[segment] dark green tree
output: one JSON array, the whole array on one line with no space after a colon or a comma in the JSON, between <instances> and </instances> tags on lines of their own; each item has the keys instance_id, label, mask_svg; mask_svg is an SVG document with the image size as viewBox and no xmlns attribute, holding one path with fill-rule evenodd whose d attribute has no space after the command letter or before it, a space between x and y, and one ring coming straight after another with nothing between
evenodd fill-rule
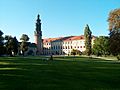
<instances>
[{"instance_id":1,"label":"dark green tree","mask_svg":"<svg viewBox=\"0 0 120 90\"><path fill-rule=\"evenodd\" d=\"M12 38L13 40L12 36L6 35L5 37L5 41L6 53L7 54L11 56L12 56L12 51L13 47L12 42L13 42Z\"/></svg>"},{"instance_id":2,"label":"dark green tree","mask_svg":"<svg viewBox=\"0 0 120 90\"><path fill-rule=\"evenodd\" d=\"M110 50L112 54L116 56L120 55L120 9L116 9L112 11L109 13L108 21L109 23L110 39Z\"/></svg>"},{"instance_id":3,"label":"dark green tree","mask_svg":"<svg viewBox=\"0 0 120 90\"><path fill-rule=\"evenodd\" d=\"M72 49L71 54L71 55L75 55L73 56L77 55L81 55L82 54L81 51L80 51L76 49Z\"/></svg>"},{"instance_id":4,"label":"dark green tree","mask_svg":"<svg viewBox=\"0 0 120 90\"><path fill-rule=\"evenodd\" d=\"M110 50L113 55L116 56L120 55L120 33L113 33L113 31L110 35Z\"/></svg>"},{"instance_id":5,"label":"dark green tree","mask_svg":"<svg viewBox=\"0 0 120 90\"><path fill-rule=\"evenodd\" d=\"M15 55L18 53L19 45L19 43L16 37L14 37L13 40L13 47L14 45L13 51Z\"/></svg>"},{"instance_id":6,"label":"dark green tree","mask_svg":"<svg viewBox=\"0 0 120 90\"><path fill-rule=\"evenodd\" d=\"M28 43L29 39L28 35L24 34L23 34L20 39L21 40L22 40L21 44L20 45L20 49L22 53L23 57L25 53L28 49L28 45L29 47Z\"/></svg>"},{"instance_id":7,"label":"dark green tree","mask_svg":"<svg viewBox=\"0 0 120 90\"><path fill-rule=\"evenodd\" d=\"M4 37L3 36L2 37L3 33L0 29L0 56L5 53L4 41Z\"/></svg>"},{"instance_id":8,"label":"dark green tree","mask_svg":"<svg viewBox=\"0 0 120 90\"><path fill-rule=\"evenodd\" d=\"M110 54L109 41L109 37L105 36L99 36L101 37L97 37L94 42L93 47L93 54L98 55L96 56L105 55L109 55Z\"/></svg>"},{"instance_id":9,"label":"dark green tree","mask_svg":"<svg viewBox=\"0 0 120 90\"><path fill-rule=\"evenodd\" d=\"M5 38L6 41L5 44L7 52L8 55L13 56L17 54L18 52L18 39L17 41L16 37L11 37L13 36L6 35Z\"/></svg>"},{"instance_id":10,"label":"dark green tree","mask_svg":"<svg viewBox=\"0 0 120 90\"><path fill-rule=\"evenodd\" d=\"M88 25L87 24L84 30L85 43L86 51L85 50L86 55L90 56L92 52L91 46L92 34L91 36L92 33Z\"/></svg>"}]
</instances>

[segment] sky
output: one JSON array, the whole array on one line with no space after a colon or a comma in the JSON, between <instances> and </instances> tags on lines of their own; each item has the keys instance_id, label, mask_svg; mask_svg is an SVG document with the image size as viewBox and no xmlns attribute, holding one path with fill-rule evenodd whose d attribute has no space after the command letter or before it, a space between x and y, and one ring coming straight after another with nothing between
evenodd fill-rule
<instances>
[{"instance_id":1,"label":"sky","mask_svg":"<svg viewBox=\"0 0 120 90\"><path fill-rule=\"evenodd\" d=\"M108 35L109 33L108 28L108 24L107 20L110 11L120 7L120 0L0 0L0 29L4 34L5 35L12 35L13 37L16 36L18 40L19 40L22 35L23 34L27 34L29 37L31 42L34 42L34 37L35 25L38 13L40 15L42 26L42 38L65 37L63 36L74 36L83 35L84 33L84 29L86 25L87 24L88 24L91 30L93 35L97 36Z\"/></svg>"}]
</instances>

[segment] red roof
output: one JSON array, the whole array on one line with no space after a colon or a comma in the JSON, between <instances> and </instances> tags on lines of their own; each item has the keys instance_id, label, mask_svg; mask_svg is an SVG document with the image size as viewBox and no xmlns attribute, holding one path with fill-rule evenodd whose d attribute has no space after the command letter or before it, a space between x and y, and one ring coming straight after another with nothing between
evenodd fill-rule
<instances>
[{"instance_id":1,"label":"red roof","mask_svg":"<svg viewBox=\"0 0 120 90\"><path fill-rule=\"evenodd\" d=\"M48 42L50 42L60 39L60 37L56 38L47 38L43 39L43 43Z\"/></svg>"},{"instance_id":2,"label":"red roof","mask_svg":"<svg viewBox=\"0 0 120 90\"><path fill-rule=\"evenodd\" d=\"M66 41L79 40L83 40L84 39L84 35L79 35L81 36L73 36L63 37L53 38L49 38L43 39L43 43L48 42L52 42L58 40L62 41ZM95 38L95 36L92 37Z\"/></svg>"},{"instance_id":3,"label":"red roof","mask_svg":"<svg viewBox=\"0 0 120 90\"><path fill-rule=\"evenodd\" d=\"M81 40L84 39L84 35L80 35L82 36L73 36L64 40L65 41L77 40Z\"/></svg>"}]
</instances>

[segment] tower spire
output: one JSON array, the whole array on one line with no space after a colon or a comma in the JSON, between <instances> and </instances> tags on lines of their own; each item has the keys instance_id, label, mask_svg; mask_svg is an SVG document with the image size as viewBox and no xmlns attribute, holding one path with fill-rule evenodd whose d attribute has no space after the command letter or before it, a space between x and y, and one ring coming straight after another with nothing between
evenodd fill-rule
<instances>
[{"instance_id":1,"label":"tower spire","mask_svg":"<svg viewBox=\"0 0 120 90\"><path fill-rule=\"evenodd\" d=\"M37 18L38 17L39 20L40 15L38 14Z\"/></svg>"},{"instance_id":2,"label":"tower spire","mask_svg":"<svg viewBox=\"0 0 120 90\"><path fill-rule=\"evenodd\" d=\"M37 19L38 24L41 20L40 19L40 15L38 13L37 18Z\"/></svg>"},{"instance_id":3,"label":"tower spire","mask_svg":"<svg viewBox=\"0 0 120 90\"><path fill-rule=\"evenodd\" d=\"M41 24L40 15L38 13L36 23L35 36L35 41L37 48L37 53L38 55L42 54L42 45L43 47L42 42L42 37Z\"/></svg>"}]
</instances>

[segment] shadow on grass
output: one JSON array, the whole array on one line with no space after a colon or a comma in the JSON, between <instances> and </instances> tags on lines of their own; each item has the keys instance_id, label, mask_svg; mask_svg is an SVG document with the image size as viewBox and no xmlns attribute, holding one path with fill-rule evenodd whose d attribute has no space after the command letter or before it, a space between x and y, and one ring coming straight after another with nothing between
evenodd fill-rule
<instances>
[{"instance_id":1,"label":"shadow on grass","mask_svg":"<svg viewBox=\"0 0 120 90\"><path fill-rule=\"evenodd\" d=\"M59 57L58 56L56 57L55 55L54 60L59 60L72 61L86 61L84 62L88 61L89 63L89 61L96 62L118 62L119 64L119 61L117 60L111 60L113 59L109 60L111 59L107 60L102 58L93 57L89 57L77 56L73 57L75 56L71 56Z\"/></svg>"},{"instance_id":2,"label":"shadow on grass","mask_svg":"<svg viewBox=\"0 0 120 90\"><path fill-rule=\"evenodd\" d=\"M54 55L54 59L53 61L49 61L48 58L50 57L1 57L0 60L0 90L41 90L39 89L46 90L101 90L101 88L103 88L102 90L117 90L117 88L120 89L119 81L120 81L120 64L110 63L108 62L116 62L114 61L110 61L102 59L94 58L91 59L87 57L55 57Z\"/></svg>"}]
</instances>

